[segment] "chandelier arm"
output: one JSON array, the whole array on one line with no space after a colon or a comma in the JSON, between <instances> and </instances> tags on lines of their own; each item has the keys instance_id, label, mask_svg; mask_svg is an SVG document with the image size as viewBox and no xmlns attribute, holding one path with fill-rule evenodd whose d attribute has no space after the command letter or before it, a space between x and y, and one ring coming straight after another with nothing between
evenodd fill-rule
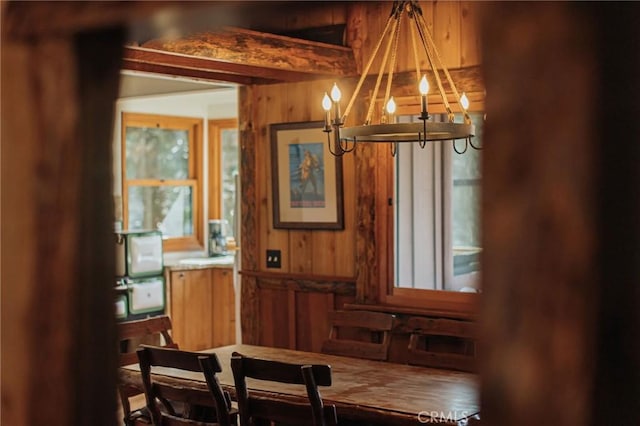
<instances>
[{"instance_id":1,"label":"chandelier arm","mask_svg":"<svg viewBox=\"0 0 640 426\"><path fill-rule=\"evenodd\" d=\"M397 58L397 53L400 30L402 26L402 11L401 15L398 20L393 36L393 46L391 52L391 57L389 63L387 78L387 84L385 93L385 97L383 103L383 110L389 100L393 80L394 72L396 66Z\"/></svg>"},{"instance_id":2,"label":"chandelier arm","mask_svg":"<svg viewBox=\"0 0 640 426\"><path fill-rule=\"evenodd\" d=\"M465 141L465 145L463 150L462 151L458 151L456 147L456 142L455 138L452 142L453 150L458 154L463 154L467 151L468 147L467 138L465 138L464 141Z\"/></svg>"},{"instance_id":3,"label":"chandelier arm","mask_svg":"<svg viewBox=\"0 0 640 426\"><path fill-rule=\"evenodd\" d=\"M382 44L385 35L389 29L394 18L396 5L394 4L392 11L387 21L381 37L379 39L368 62L365 67L358 82L354 92L350 99L348 104L342 117L344 122L350 111L359 93L373 63Z\"/></svg>"},{"instance_id":4,"label":"chandelier arm","mask_svg":"<svg viewBox=\"0 0 640 426\"><path fill-rule=\"evenodd\" d=\"M435 47L435 43L432 37L427 30L425 31L429 42L433 47L433 53L449 84L456 100L461 110L464 114L465 123L470 123L471 121L470 117L468 113L462 104L460 95L447 67L444 64L436 48ZM420 17L422 24L426 26L426 24L421 14ZM450 109L449 111L450 115L451 113Z\"/></svg>"},{"instance_id":5,"label":"chandelier arm","mask_svg":"<svg viewBox=\"0 0 640 426\"><path fill-rule=\"evenodd\" d=\"M470 146L476 150L481 150L484 148L481 146L477 146L473 144L472 139L474 139L470 136L468 139Z\"/></svg>"},{"instance_id":6,"label":"chandelier arm","mask_svg":"<svg viewBox=\"0 0 640 426\"><path fill-rule=\"evenodd\" d=\"M334 149L331 148L331 136L329 132L327 132L327 144L329 152L334 156L339 157L343 155L345 152L337 149L340 147L339 137L335 137L334 142Z\"/></svg>"},{"instance_id":7,"label":"chandelier arm","mask_svg":"<svg viewBox=\"0 0 640 426\"><path fill-rule=\"evenodd\" d=\"M356 144L356 139L354 136L353 142L351 146L351 148L349 148L349 140L348 138L340 139L340 147L343 153L348 153L352 152L355 148ZM344 140L344 146L343 143L342 143Z\"/></svg>"},{"instance_id":8,"label":"chandelier arm","mask_svg":"<svg viewBox=\"0 0 640 426\"><path fill-rule=\"evenodd\" d=\"M415 21L416 27L420 36L421 40L435 79L439 93L443 101L444 106L448 113L450 119L452 114L452 110L447 98L445 92L438 70L437 64L434 58L439 56L427 29L421 13L416 14ZM431 46L429 43L430 40Z\"/></svg>"},{"instance_id":9,"label":"chandelier arm","mask_svg":"<svg viewBox=\"0 0 640 426\"><path fill-rule=\"evenodd\" d=\"M388 61L389 55L392 46L393 38L394 37L390 37L382 61L370 103L366 118L365 123L370 123L373 115L373 112L377 96L384 72L384 69ZM395 33L398 23L398 17L394 15L394 21L392 30L392 34ZM385 37L386 33L382 35Z\"/></svg>"}]
</instances>

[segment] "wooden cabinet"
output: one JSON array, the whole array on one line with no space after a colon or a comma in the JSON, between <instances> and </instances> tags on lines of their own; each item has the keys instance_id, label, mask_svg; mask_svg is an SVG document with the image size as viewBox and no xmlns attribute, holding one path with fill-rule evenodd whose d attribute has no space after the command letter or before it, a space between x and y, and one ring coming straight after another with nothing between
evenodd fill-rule
<instances>
[{"instance_id":1,"label":"wooden cabinet","mask_svg":"<svg viewBox=\"0 0 640 426\"><path fill-rule=\"evenodd\" d=\"M173 328L173 338L182 350L201 350L235 343L235 301L233 285L233 270L225 268L209 268L207 269L173 270L168 273L167 288L167 311L172 320Z\"/></svg>"}]
</instances>

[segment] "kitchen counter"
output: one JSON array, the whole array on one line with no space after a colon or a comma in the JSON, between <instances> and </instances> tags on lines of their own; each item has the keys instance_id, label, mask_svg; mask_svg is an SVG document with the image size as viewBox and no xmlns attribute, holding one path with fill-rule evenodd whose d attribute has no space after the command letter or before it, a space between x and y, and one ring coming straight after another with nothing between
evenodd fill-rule
<instances>
[{"instance_id":1,"label":"kitchen counter","mask_svg":"<svg viewBox=\"0 0 640 426\"><path fill-rule=\"evenodd\" d=\"M164 267L169 271L192 270L215 268L222 268L231 269L234 267L235 257L234 255L226 255L228 256L210 257L190 257L171 259L165 259Z\"/></svg>"}]
</instances>

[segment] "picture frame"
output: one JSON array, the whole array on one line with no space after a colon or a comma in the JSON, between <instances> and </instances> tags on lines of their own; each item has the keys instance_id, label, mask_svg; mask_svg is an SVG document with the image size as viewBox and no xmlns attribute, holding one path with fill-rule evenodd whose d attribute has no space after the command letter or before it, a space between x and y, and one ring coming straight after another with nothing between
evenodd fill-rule
<instances>
[{"instance_id":1,"label":"picture frame","mask_svg":"<svg viewBox=\"0 0 640 426\"><path fill-rule=\"evenodd\" d=\"M324 122L320 121L280 123L270 124L271 160L272 166L273 228L286 229L311 229L340 230L344 228L342 159L331 154L326 141L328 136L323 132Z\"/></svg>"}]
</instances>

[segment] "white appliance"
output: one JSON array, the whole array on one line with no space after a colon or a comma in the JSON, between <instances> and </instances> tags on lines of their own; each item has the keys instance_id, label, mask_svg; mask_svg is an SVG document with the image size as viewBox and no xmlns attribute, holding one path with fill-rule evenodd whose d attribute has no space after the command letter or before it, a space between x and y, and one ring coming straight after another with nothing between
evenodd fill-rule
<instances>
[{"instance_id":1,"label":"white appliance","mask_svg":"<svg viewBox=\"0 0 640 426\"><path fill-rule=\"evenodd\" d=\"M116 277L128 277L132 278L162 275L163 271L163 262L162 233L159 231L122 231L116 233Z\"/></svg>"},{"instance_id":2,"label":"white appliance","mask_svg":"<svg viewBox=\"0 0 640 426\"><path fill-rule=\"evenodd\" d=\"M126 231L116 232L116 287L115 314L118 321L134 320L164 314L165 308L165 287L162 242L162 232L155 231Z\"/></svg>"}]
</instances>

